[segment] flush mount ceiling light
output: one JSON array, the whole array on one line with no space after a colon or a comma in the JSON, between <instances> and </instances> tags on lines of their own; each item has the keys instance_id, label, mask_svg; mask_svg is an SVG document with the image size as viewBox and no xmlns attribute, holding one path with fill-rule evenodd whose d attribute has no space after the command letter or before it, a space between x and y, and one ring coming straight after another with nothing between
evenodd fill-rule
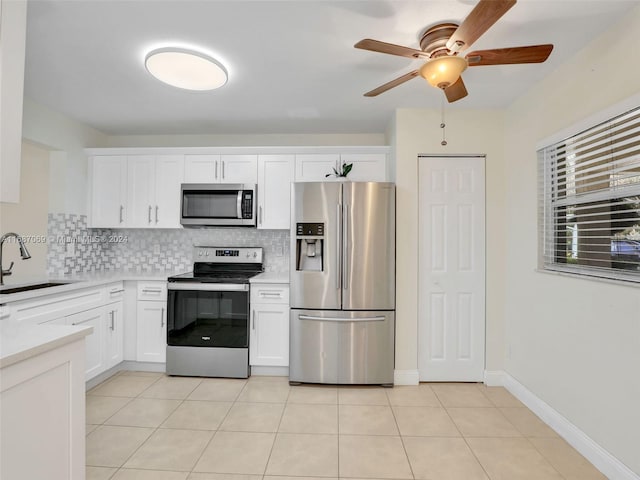
<instances>
[{"instance_id":1,"label":"flush mount ceiling light","mask_svg":"<svg viewBox=\"0 0 640 480\"><path fill-rule=\"evenodd\" d=\"M164 48L152 51L145 57L145 68L157 79L172 86L183 89L200 91L213 90L221 87L227 82L228 76L226 69L222 64L213 58L201 53L186 49L170 48Z\"/></svg>"}]
</instances>

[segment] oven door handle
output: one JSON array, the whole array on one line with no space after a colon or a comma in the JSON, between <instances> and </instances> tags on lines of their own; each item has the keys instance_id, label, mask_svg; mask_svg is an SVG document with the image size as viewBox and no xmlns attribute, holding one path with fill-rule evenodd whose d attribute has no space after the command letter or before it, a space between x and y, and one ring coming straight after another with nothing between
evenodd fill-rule
<instances>
[{"instance_id":1,"label":"oven door handle","mask_svg":"<svg viewBox=\"0 0 640 480\"><path fill-rule=\"evenodd\" d=\"M168 290L191 291L213 291L211 292L220 291L249 291L249 284L233 284L211 283L182 283L170 282L168 285Z\"/></svg>"}]
</instances>

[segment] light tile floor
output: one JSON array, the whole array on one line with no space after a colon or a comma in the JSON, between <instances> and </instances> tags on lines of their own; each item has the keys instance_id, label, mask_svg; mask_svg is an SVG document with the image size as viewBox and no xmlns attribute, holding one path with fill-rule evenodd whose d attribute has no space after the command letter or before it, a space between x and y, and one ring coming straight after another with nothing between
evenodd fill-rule
<instances>
[{"instance_id":1,"label":"light tile floor","mask_svg":"<svg viewBox=\"0 0 640 480\"><path fill-rule=\"evenodd\" d=\"M589 480L606 478L529 410L503 388L472 384L422 384L418 386L376 387L290 386L286 377L252 377L248 380L188 378L141 372L121 372L87 392L87 480L306 480L349 478L354 479L477 480Z\"/></svg>"}]
</instances>

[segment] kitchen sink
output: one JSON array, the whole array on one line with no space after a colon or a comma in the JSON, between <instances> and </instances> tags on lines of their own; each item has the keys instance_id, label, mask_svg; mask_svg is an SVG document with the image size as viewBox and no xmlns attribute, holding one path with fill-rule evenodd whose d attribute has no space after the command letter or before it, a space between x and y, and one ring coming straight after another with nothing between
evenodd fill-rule
<instances>
[{"instance_id":1,"label":"kitchen sink","mask_svg":"<svg viewBox=\"0 0 640 480\"><path fill-rule=\"evenodd\" d=\"M53 282L48 282L32 284L25 285L17 287L5 288L0 287L0 295L6 294L10 294L19 293L27 291L64 285L71 283L72 282L52 281Z\"/></svg>"}]
</instances>

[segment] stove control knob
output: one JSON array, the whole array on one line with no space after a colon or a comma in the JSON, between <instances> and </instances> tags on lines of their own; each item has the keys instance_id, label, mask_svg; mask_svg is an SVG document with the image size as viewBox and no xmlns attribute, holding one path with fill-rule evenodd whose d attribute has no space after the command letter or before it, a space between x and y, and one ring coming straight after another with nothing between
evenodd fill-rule
<instances>
[{"instance_id":1,"label":"stove control knob","mask_svg":"<svg viewBox=\"0 0 640 480\"><path fill-rule=\"evenodd\" d=\"M208 251L204 254L207 256L211 255L210 254Z\"/></svg>"},{"instance_id":2,"label":"stove control knob","mask_svg":"<svg viewBox=\"0 0 640 480\"><path fill-rule=\"evenodd\" d=\"M257 256L257 252L254 252L253 255L254 258L258 257Z\"/></svg>"},{"instance_id":3,"label":"stove control knob","mask_svg":"<svg viewBox=\"0 0 640 480\"><path fill-rule=\"evenodd\" d=\"M201 250L199 253L198 251L198 256L202 256L203 254L203 253Z\"/></svg>"}]
</instances>

